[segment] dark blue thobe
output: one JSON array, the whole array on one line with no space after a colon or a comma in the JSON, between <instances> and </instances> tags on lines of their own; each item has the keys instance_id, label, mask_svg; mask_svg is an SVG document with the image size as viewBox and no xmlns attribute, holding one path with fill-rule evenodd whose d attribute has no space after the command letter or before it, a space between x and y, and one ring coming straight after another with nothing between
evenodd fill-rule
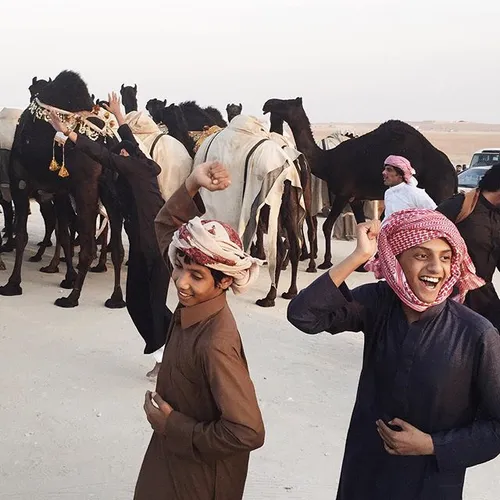
<instances>
[{"instance_id":1,"label":"dark blue thobe","mask_svg":"<svg viewBox=\"0 0 500 500\"><path fill-rule=\"evenodd\" d=\"M425 311L417 322L409 324L403 311L400 300L385 281L361 286L351 292L345 284L337 288L327 273L315 281L291 302L288 309L288 320L305 333L314 334L324 331L334 334L346 331L364 332L365 336L362 370L355 404L348 433L337 499L343 500L461 500L466 468L492 459L500 453L500 337L497 331L486 319L460 304L450 299ZM435 456L391 456L384 450L382 441L376 430L376 419L383 419L386 423L397 416L433 437Z\"/></svg>"}]
</instances>

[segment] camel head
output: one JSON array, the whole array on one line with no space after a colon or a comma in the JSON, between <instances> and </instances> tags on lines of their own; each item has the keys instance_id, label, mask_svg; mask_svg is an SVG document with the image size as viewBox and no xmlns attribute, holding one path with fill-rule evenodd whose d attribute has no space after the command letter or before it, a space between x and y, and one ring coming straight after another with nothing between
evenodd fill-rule
<instances>
[{"instance_id":1,"label":"camel head","mask_svg":"<svg viewBox=\"0 0 500 500\"><path fill-rule=\"evenodd\" d=\"M35 76L32 80L32 84L29 87L30 97L30 101L34 101L32 100L39 94L42 89L46 87L49 83L52 83L52 79L50 77L48 81L47 80L39 79Z\"/></svg>"},{"instance_id":2,"label":"camel head","mask_svg":"<svg viewBox=\"0 0 500 500\"><path fill-rule=\"evenodd\" d=\"M163 122L169 130L177 130L188 131L188 126L184 114L182 110L177 104L172 104L164 108L162 115Z\"/></svg>"},{"instance_id":3,"label":"camel head","mask_svg":"<svg viewBox=\"0 0 500 500\"><path fill-rule=\"evenodd\" d=\"M147 102L146 107L147 111L148 111L152 118L156 123L160 123L162 120L161 116L162 110L166 107L167 101L166 99L162 101L155 98L156 99L151 99Z\"/></svg>"},{"instance_id":4,"label":"camel head","mask_svg":"<svg viewBox=\"0 0 500 500\"><path fill-rule=\"evenodd\" d=\"M232 122L230 121L236 116L240 115L242 111L242 104L237 105L237 104L232 103L227 105L226 110L228 118L228 122Z\"/></svg>"},{"instance_id":5,"label":"camel head","mask_svg":"<svg viewBox=\"0 0 500 500\"><path fill-rule=\"evenodd\" d=\"M121 96L124 107L127 113L133 111L137 111L138 108L137 103L137 85L131 86L126 86L122 84L120 91Z\"/></svg>"},{"instance_id":6,"label":"camel head","mask_svg":"<svg viewBox=\"0 0 500 500\"><path fill-rule=\"evenodd\" d=\"M277 117L288 122L290 118L292 118L298 114L304 112L302 104L302 97L298 97L295 99L284 100L280 99L271 99L266 102L263 107L263 113L266 114L271 113Z\"/></svg>"}]
</instances>

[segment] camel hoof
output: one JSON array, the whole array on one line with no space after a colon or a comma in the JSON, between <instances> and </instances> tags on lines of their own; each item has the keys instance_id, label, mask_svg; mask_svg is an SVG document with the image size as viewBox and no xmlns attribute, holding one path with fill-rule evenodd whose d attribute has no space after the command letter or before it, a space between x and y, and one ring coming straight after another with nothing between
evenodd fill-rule
<instances>
[{"instance_id":1,"label":"camel hoof","mask_svg":"<svg viewBox=\"0 0 500 500\"><path fill-rule=\"evenodd\" d=\"M64 289L73 289L75 283L75 279L74 278L70 278L70 279L65 278L60 284L60 287ZM75 306L71 306L69 307L73 307Z\"/></svg>"},{"instance_id":2,"label":"camel hoof","mask_svg":"<svg viewBox=\"0 0 500 500\"><path fill-rule=\"evenodd\" d=\"M332 265L331 261L326 261L324 262L318 266L318 268L324 270L329 269L331 268L333 264Z\"/></svg>"},{"instance_id":3,"label":"camel hoof","mask_svg":"<svg viewBox=\"0 0 500 500\"><path fill-rule=\"evenodd\" d=\"M49 265L50 266L47 266L40 268L40 272L48 274L52 274L59 273L59 267L57 266L53 267Z\"/></svg>"},{"instance_id":4,"label":"camel hoof","mask_svg":"<svg viewBox=\"0 0 500 500\"><path fill-rule=\"evenodd\" d=\"M35 255L31 257L27 260L30 262L40 262L42 259L42 257L38 255Z\"/></svg>"},{"instance_id":5,"label":"camel hoof","mask_svg":"<svg viewBox=\"0 0 500 500\"><path fill-rule=\"evenodd\" d=\"M306 273L317 273L317 269L315 265L314 266L310 265L306 270Z\"/></svg>"},{"instance_id":6,"label":"camel hoof","mask_svg":"<svg viewBox=\"0 0 500 500\"><path fill-rule=\"evenodd\" d=\"M260 299L256 301L256 304L261 307L274 307L275 305L275 300L266 298L262 299Z\"/></svg>"},{"instance_id":7,"label":"camel hoof","mask_svg":"<svg viewBox=\"0 0 500 500\"><path fill-rule=\"evenodd\" d=\"M285 292L282 294L282 298L287 299L285 300L290 300L297 296L297 292Z\"/></svg>"},{"instance_id":8,"label":"camel hoof","mask_svg":"<svg viewBox=\"0 0 500 500\"><path fill-rule=\"evenodd\" d=\"M120 309L126 307L126 302L122 299L115 299L111 298L107 300L106 299L105 306L106 308L113 309Z\"/></svg>"},{"instance_id":9,"label":"camel hoof","mask_svg":"<svg viewBox=\"0 0 500 500\"><path fill-rule=\"evenodd\" d=\"M5 286L1 287L0 288L0 295L5 296L15 296L22 295L22 289L20 285L16 285L9 283L8 282Z\"/></svg>"},{"instance_id":10,"label":"camel hoof","mask_svg":"<svg viewBox=\"0 0 500 500\"><path fill-rule=\"evenodd\" d=\"M63 297L56 299L57 300L53 303L57 306L63 308L70 308L77 307L79 303L78 304L78 300L72 299L68 297Z\"/></svg>"},{"instance_id":11,"label":"camel hoof","mask_svg":"<svg viewBox=\"0 0 500 500\"><path fill-rule=\"evenodd\" d=\"M95 273L102 273L107 272L107 268L105 264L103 264L99 263L98 265L90 268L90 272Z\"/></svg>"}]
</instances>

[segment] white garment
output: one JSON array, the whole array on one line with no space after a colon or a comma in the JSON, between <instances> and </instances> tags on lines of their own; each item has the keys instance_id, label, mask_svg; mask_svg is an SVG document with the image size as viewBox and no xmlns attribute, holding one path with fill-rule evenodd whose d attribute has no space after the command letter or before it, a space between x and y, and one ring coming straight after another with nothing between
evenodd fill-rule
<instances>
[{"instance_id":1,"label":"white garment","mask_svg":"<svg viewBox=\"0 0 500 500\"><path fill-rule=\"evenodd\" d=\"M156 363L161 363L163 358L164 351L165 345L164 345L161 347L156 351L152 353L152 355Z\"/></svg>"},{"instance_id":2,"label":"white garment","mask_svg":"<svg viewBox=\"0 0 500 500\"><path fill-rule=\"evenodd\" d=\"M425 190L417 187L416 179L412 184L403 182L386 190L384 197L385 211L385 221L392 214L395 212L406 209L435 209L437 205L430 197Z\"/></svg>"}]
</instances>

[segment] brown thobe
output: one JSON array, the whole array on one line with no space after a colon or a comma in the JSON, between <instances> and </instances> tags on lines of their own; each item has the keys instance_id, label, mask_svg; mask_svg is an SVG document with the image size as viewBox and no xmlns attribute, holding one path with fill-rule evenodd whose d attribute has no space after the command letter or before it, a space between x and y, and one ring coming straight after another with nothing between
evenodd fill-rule
<instances>
[{"instance_id":1,"label":"brown thobe","mask_svg":"<svg viewBox=\"0 0 500 500\"><path fill-rule=\"evenodd\" d=\"M237 326L225 298L223 294L214 299L191 307L178 306L167 335L167 343L155 391L175 409L168 418L164 432L153 434L142 465L135 491L134 500L238 500L242 498L247 472L250 451L264 445L264 427ZM198 195L194 203L183 185L167 202L156 218L156 229L162 255L167 258L167 253L174 231L183 223L203 212L203 205Z\"/></svg>"}]
</instances>

